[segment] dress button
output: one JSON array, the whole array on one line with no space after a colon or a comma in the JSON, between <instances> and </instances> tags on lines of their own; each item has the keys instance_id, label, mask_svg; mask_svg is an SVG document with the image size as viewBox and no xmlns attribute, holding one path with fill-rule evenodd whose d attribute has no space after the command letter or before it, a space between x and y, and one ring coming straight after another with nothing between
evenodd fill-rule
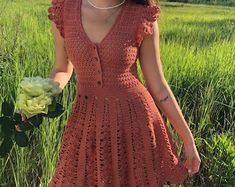
<instances>
[{"instance_id":1,"label":"dress button","mask_svg":"<svg viewBox=\"0 0 235 187\"><path fill-rule=\"evenodd\" d=\"M96 95L95 97L96 101L98 98Z\"/></svg>"},{"instance_id":2,"label":"dress button","mask_svg":"<svg viewBox=\"0 0 235 187\"><path fill-rule=\"evenodd\" d=\"M101 81L97 81L97 84L100 85L101 85Z\"/></svg>"},{"instance_id":3,"label":"dress button","mask_svg":"<svg viewBox=\"0 0 235 187\"><path fill-rule=\"evenodd\" d=\"M88 99L88 96L86 94L85 99Z\"/></svg>"},{"instance_id":4,"label":"dress button","mask_svg":"<svg viewBox=\"0 0 235 187\"><path fill-rule=\"evenodd\" d=\"M97 61L98 61L98 58L96 57L93 58Z\"/></svg>"},{"instance_id":5,"label":"dress button","mask_svg":"<svg viewBox=\"0 0 235 187\"><path fill-rule=\"evenodd\" d=\"M100 74L101 72L98 68L97 72Z\"/></svg>"}]
</instances>

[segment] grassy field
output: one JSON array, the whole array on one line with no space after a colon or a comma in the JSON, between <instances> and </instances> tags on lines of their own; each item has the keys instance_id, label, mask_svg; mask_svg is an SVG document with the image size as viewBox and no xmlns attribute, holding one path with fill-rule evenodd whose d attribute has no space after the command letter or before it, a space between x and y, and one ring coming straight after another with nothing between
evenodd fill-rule
<instances>
[{"instance_id":1,"label":"grassy field","mask_svg":"<svg viewBox=\"0 0 235 187\"><path fill-rule=\"evenodd\" d=\"M234 8L235 4L235 1L233 0L162 0L160 1L169 2L181 2L186 3L201 4L217 5L229 6L233 6Z\"/></svg>"},{"instance_id":2,"label":"grassy field","mask_svg":"<svg viewBox=\"0 0 235 187\"><path fill-rule=\"evenodd\" d=\"M182 186L235 186L235 86L234 82L235 76L235 8L218 6L190 5L179 3L164 3L162 6L161 17L159 24L161 35L161 58L165 75L179 103L185 117L195 137L202 161L199 173L187 179ZM50 24L47 18L47 11L50 1L32 1L20 0L14 1L0 0L1 5L0 10L0 105L4 99L14 100L17 86L24 76L48 76L54 60L53 41ZM39 130L32 134L35 143L29 148L20 148L15 145L9 156L0 160L0 187L30 187L39 186L46 187L54 169L58 154L62 132L72 105L75 91L75 80L74 75L64 90L61 102L66 108L64 115L54 120L45 120ZM180 147L181 142L171 127L172 132L177 143ZM139 65L139 75L145 83Z\"/></svg>"}]
</instances>

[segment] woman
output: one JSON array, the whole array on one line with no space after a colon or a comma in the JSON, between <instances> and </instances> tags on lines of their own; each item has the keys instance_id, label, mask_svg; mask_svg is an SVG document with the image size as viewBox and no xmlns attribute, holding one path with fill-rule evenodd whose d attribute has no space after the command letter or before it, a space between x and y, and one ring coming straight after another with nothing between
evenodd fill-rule
<instances>
[{"instance_id":1,"label":"woman","mask_svg":"<svg viewBox=\"0 0 235 187\"><path fill-rule=\"evenodd\" d=\"M59 82L62 90L75 70L77 81L76 98L63 135L58 162L53 176L50 182L50 186L82 186L110 186L153 187L160 186L167 182L174 184L180 184L189 176L199 171L200 159L195 144L193 136L171 91L164 77L161 65L160 56L158 23L160 12L159 4L143 0L53 0L48 10L48 18L52 21L52 25L55 47L56 59L50 77ZM180 160L168 129L161 116L157 106L163 111L183 141L186 160L184 165ZM138 57L147 85L147 89L142 85L138 76L136 62Z\"/></svg>"}]
</instances>

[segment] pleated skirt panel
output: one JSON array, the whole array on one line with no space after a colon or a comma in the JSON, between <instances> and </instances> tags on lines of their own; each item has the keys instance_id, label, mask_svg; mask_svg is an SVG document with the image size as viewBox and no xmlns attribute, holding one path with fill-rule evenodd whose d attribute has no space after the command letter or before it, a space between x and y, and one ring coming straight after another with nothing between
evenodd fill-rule
<instances>
[{"instance_id":1,"label":"pleated skirt panel","mask_svg":"<svg viewBox=\"0 0 235 187\"><path fill-rule=\"evenodd\" d=\"M145 89L131 89L124 93L110 91L109 94L90 90L82 90L78 91L74 105L64 130L60 149L59 156L55 170L49 185L51 187L133 187L159 187L166 182L170 182L174 184L180 184L187 178L188 174L187 170L177 155L177 150L170 133L159 112L149 92Z\"/></svg>"}]
</instances>

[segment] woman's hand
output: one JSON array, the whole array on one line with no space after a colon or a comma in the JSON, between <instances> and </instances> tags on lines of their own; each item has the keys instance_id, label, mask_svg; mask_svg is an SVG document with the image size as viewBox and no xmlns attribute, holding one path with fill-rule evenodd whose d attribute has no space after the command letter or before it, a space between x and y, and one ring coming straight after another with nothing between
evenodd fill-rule
<instances>
[{"instance_id":1,"label":"woman's hand","mask_svg":"<svg viewBox=\"0 0 235 187\"><path fill-rule=\"evenodd\" d=\"M184 143L184 148L186 159L186 160L184 164L186 168L187 168L190 175L194 175L193 174L198 172L200 167L201 160L198 153L195 143Z\"/></svg>"},{"instance_id":2,"label":"woman's hand","mask_svg":"<svg viewBox=\"0 0 235 187\"><path fill-rule=\"evenodd\" d=\"M21 112L20 115L21 113L22 121L25 121L27 118L25 114Z\"/></svg>"},{"instance_id":3,"label":"woman's hand","mask_svg":"<svg viewBox=\"0 0 235 187\"><path fill-rule=\"evenodd\" d=\"M25 114L21 112L20 113L22 120L23 121L27 120L27 118ZM16 131L21 132L22 131L19 126L20 125L15 125L15 127Z\"/></svg>"}]
</instances>

